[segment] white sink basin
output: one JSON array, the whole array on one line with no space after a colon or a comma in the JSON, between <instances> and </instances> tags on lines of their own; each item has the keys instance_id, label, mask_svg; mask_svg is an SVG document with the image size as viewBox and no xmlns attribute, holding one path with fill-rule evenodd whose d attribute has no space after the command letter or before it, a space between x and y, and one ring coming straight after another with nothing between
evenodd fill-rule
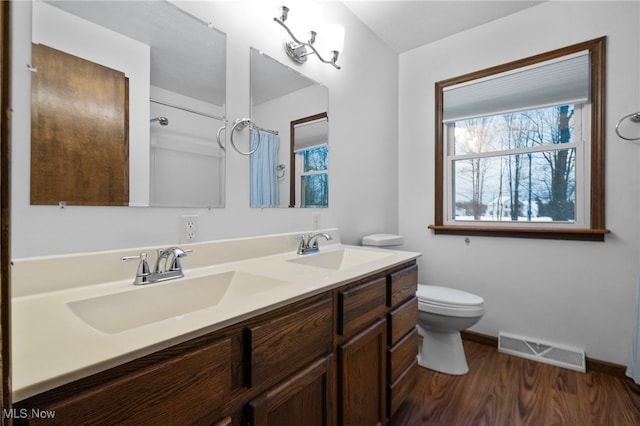
<instances>
[{"instance_id":1,"label":"white sink basin","mask_svg":"<svg viewBox=\"0 0 640 426\"><path fill-rule=\"evenodd\" d=\"M381 259L393 255L393 252L384 252L360 249L346 248L328 252L321 252L313 254L302 255L298 258L289 260L289 262L297 263L320 268L336 270L343 270L358 266L362 264Z\"/></svg>"},{"instance_id":2,"label":"white sink basin","mask_svg":"<svg viewBox=\"0 0 640 426\"><path fill-rule=\"evenodd\" d=\"M208 308L228 302L239 301L244 297L269 290L289 283L271 278L238 271L231 271L218 274L194 278L185 278L159 283L148 284L143 286L132 286L131 290L102 296L70 302L68 305L72 312L91 327L108 334L115 334L134 328Z\"/></svg>"}]
</instances>

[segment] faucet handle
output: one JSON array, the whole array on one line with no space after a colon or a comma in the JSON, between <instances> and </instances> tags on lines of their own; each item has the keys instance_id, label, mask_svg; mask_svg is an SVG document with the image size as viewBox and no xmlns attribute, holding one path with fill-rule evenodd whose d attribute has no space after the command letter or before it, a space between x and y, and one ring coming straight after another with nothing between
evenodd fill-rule
<instances>
[{"instance_id":1,"label":"faucet handle","mask_svg":"<svg viewBox=\"0 0 640 426\"><path fill-rule=\"evenodd\" d=\"M176 246L171 247L158 249L158 260L156 266L156 272L162 271L161 267L164 267L164 272L175 271L182 271L182 266L180 258L187 256L187 253L193 252L193 249L183 249ZM165 261L163 265L161 265L161 261Z\"/></svg>"},{"instance_id":2,"label":"faucet handle","mask_svg":"<svg viewBox=\"0 0 640 426\"><path fill-rule=\"evenodd\" d=\"M147 260L147 252L143 252L136 256L125 256L121 258L121 261L124 262L135 260L140 260L136 274L134 284L144 284L148 282L148 277L151 277L151 272Z\"/></svg>"}]
</instances>

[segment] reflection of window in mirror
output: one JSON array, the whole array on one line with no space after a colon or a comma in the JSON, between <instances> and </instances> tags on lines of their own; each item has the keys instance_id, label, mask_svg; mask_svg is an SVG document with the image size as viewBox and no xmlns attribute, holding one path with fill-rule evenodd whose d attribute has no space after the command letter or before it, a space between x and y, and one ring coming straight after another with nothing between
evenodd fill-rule
<instances>
[{"instance_id":1,"label":"reflection of window in mirror","mask_svg":"<svg viewBox=\"0 0 640 426\"><path fill-rule=\"evenodd\" d=\"M299 170L299 178L295 180L299 186L300 200L300 207L328 207L328 146L325 144L321 146L296 152L296 169Z\"/></svg>"},{"instance_id":2,"label":"reflection of window in mirror","mask_svg":"<svg viewBox=\"0 0 640 426\"><path fill-rule=\"evenodd\" d=\"M436 83L436 224L429 227L437 233L458 233L483 235L594 240L602 241L607 231L604 226L603 122L604 118L604 37L503 65Z\"/></svg>"},{"instance_id":3,"label":"reflection of window in mirror","mask_svg":"<svg viewBox=\"0 0 640 426\"><path fill-rule=\"evenodd\" d=\"M290 199L290 207L328 207L328 120L326 112L291 121L291 142ZM299 193L297 201L295 195Z\"/></svg>"}]
</instances>

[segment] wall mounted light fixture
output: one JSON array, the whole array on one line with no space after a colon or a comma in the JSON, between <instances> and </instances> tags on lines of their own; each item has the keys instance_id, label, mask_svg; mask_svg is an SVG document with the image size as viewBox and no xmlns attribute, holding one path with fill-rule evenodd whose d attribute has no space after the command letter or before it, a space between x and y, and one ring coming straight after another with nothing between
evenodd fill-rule
<instances>
[{"instance_id":1,"label":"wall mounted light fixture","mask_svg":"<svg viewBox=\"0 0 640 426\"><path fill-rule=\"evenodd\" d=\"M324 25L322 8L319 4L311 3L304 6L289 18L290 8L283 5L280 9L281 17L274 17L274 21L280 24L287 32L292 40L285 40L284 47L289 57L294 61L301 64L305 63L309 55L315 54L321 62L333 65L337 69L342 68L337 65L338 56L343 51L345 30L343 26L338 24ZM303 41L295 36L293 32L303 33L308 36L307 41ZM331 55L331 60L325 60L319 51L326 52ZM289 27L285 22L289 19Z\"/></svg>"}]
</instances>

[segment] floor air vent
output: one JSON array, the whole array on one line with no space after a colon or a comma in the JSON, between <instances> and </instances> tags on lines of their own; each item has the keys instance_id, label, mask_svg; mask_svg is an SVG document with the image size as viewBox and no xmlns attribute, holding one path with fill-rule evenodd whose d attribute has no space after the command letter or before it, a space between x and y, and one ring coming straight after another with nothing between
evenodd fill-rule
<instances>
[{"instance_id":1,"label":"floor air vent","mask_svg":"<svg viewBox=\"0 0 640 426\"><path fill-rule=\"evenodd\" d=\"M500 332L498 350L501 352L545 363L578 371L585 372L586 368L585 355L583 350L558 346L553 344L531 341L524 337L506 334Z\"/></svg>"}]
</instances>

